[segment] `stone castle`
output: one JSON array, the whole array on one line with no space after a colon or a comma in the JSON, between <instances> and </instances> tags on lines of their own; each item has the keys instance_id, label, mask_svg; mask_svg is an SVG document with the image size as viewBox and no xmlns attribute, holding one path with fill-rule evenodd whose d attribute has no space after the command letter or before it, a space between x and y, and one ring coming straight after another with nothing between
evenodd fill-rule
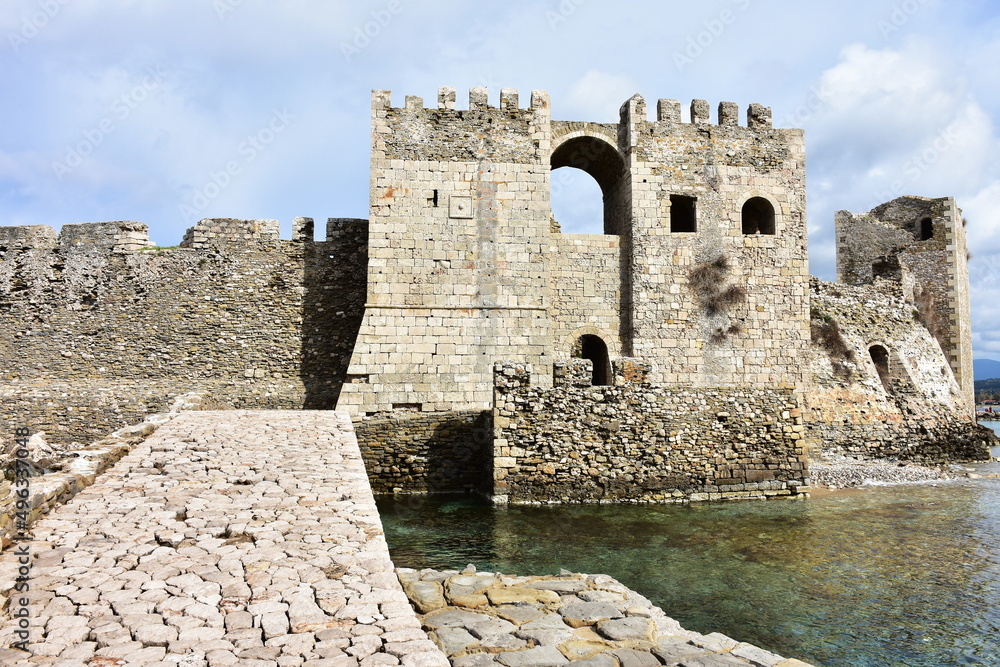
<instances>
[{"instance_id":1,"label":"stone castle","mask_svg":"<svg viewBox=\"0 0 1000 667\"><path fill-rule=\"evenodd\" d=\"M837 214L838 283L824 283L808 276L804 140L802 130L772 128L770 108L750 104L744 125L735 103L720 103L714 123L708 102L695 100L684 122L679 101L659 99L653 121L640 95L625 102L618 123L553 121L548 94L535 90L526 106L507 88L493 107L485 89L472 89L467 110L457 108L455 89L442 88L434 110L416 96L393 108L388 90L373 93L370 219L330 219L319 242L311 218L296 218L291 240L280 239L277 220L204 219L188 231L178 248L153 248L141 222L64 225L58 236L50 227L0 227L0 392L7 433L23 422L58 442L84 441L162 409L181 393L199 390L228 408L343 409L352 415L374 489L400 493L479 491L501 502L629 500L655 502L796 495L808 488L808 457L832 453L933 462L988 457L987 436L975 425L965 223L953 199L902 197L862 215ZM562 167L583 169L599 183L604 197L604 234L562 234L550 208L551 172Z\"/></svg>"}]
</instances>

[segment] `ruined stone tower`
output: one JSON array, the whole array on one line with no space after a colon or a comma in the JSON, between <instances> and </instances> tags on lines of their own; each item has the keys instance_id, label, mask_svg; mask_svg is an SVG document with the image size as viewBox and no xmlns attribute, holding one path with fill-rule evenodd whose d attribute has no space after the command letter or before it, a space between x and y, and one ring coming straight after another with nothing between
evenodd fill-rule
<instances>
[{"instance_id":1,"label":"ruined stone tower","mask_svg":"<svg viewBox=\"0 0 1000 667\"><path fill-rule=\"evenodd\" d=\"M723 102L713 124L707 101L692 102L689 122L682 120L678 101L659 100L655 121L648 120L645 100L637 95L622 105L619 123L553 121L548 94L534 90L529 106L521 109L516 91L502 90L498 107L489 105L486 89L472 89L468 110L457 110L455 89L441 88L437 109L426 109L421 98L407 96L405 107L392 107L389 91L374 91L367 303L364 319L338 406L353 411L488 409L492 401L492 363L503 358L532 364L538 387L551 383L553 360L575 356L592 358L599 384L610 356L641 356L651 363L651 381L701 386L770 386L780 382L802 383L804 375L799 354L809 343L803 132L771 127L770 109L751 104L743 127L736 104ZM604 195L604 234L560 234L552 223L550 201L551 171L563 167L581 168L597 181Z\"/></svg>"},{"instance_id":2,"label":"ruined stone tower","mask_svg":"<svg viewBox=\"0 0 1000 667\"><path fill-rule=\"evenodd\" d=\"M968 263L965 222L953 198L931 198L904 196L881 205L867 213L857 215L841 210L836 216L838 281L853 285L869 284L879 277L901 281L904 292L917 307L917 316L941 345L963 394L966 408L974 413L974 385Z\"/></svg>"}]
</instances>

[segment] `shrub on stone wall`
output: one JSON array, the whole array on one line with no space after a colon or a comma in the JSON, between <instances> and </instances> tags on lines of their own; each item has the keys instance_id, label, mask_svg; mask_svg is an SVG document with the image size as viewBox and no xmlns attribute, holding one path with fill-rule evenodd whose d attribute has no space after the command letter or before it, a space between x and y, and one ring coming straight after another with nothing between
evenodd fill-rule
<instances>
[{"instance_id":1,"label":"shrub on stone wall","mask_svg":"<svg viewBox=\"0 0 1000 667\"><path fill-rule=\"evenodd\" d=\"M834 373L838 377L850 382L853 375L853 364L855 356L845 340L836 321L827 315L820 314L814 308L811 312L810 330L812 342L826 351L830 358Z\"/></svg>"}]
</instances>

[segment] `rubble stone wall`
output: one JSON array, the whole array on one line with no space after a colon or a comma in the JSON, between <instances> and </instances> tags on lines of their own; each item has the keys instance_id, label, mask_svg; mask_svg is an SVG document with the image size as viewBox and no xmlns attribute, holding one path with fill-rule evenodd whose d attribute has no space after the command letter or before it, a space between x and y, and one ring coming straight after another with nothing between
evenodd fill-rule
<instances>
[{"instance_id":1,"label":"rubble stone wall","mask_svg":"<svg viewBox=\"0 0 1000 667\"><path fill-rule=\"evenodd\" d=\"M491 451L490 413L474 411L442 413L397 412L396 413L354 418L355 430L373 491L377 493L415 494L434 493L485 493L490 487Z\"/></svg>"},{"instance_id":2,"label":"rubble stone wall","mask_svg":"<svg viewBox=\"0 0 1000 667\"><path fill-rule=\"evenodd\" d=\"M630 501L635 502L676 502L792 496L801 493L808 484L801 415L797 398L792 386L769 388L686 388L649 384L649 366L635 359L616 359L614 386L590 386L591 361L579 360L556 364L553 388L535 387L531 366L511 362L498 363L495 370L494 447L494 500L501 503Z\"/></svg>"}]
</instances>

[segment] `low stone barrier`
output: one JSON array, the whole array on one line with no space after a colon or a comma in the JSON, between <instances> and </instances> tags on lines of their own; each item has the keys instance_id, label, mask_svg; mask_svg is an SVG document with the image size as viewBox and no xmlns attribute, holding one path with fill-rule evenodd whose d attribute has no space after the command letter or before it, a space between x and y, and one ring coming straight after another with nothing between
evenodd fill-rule
<instances>
[{"instance_id":1,"label":"low stone barrier","mask_svg":"<svg viewBox=\"0 0 1000 667\"><path fill-rule=\"evenodd\" d=\"M613 385L592 387L590 360L574 360L556 364L553 388L533 386L531 365L503 361L494 367L494 502L634 502L663 503L731 499L754 499L805 494L809 483L802 418L797 395L792 387L758 388L748 387L686 388L648 383L649 366L638 359L615 359Z\"/></svg>"},{"instance_id":2,"label":"low stone barrier","mask_svg":"<svg viewBox=\"0 0 1000 667\"><path fill-rule=\"evenodd\" d=\"M806 663L786 658L717 633L704 635L687 630L644 597L606 575L565 574L557 576L521 577L475 571L471 566L464 571L396 570L411 602L418 610L423 627L456 667L551 667L571 663L587 667L656 667L660 665L687 667L808 667Z\"/></svg>"}]
</instances>

